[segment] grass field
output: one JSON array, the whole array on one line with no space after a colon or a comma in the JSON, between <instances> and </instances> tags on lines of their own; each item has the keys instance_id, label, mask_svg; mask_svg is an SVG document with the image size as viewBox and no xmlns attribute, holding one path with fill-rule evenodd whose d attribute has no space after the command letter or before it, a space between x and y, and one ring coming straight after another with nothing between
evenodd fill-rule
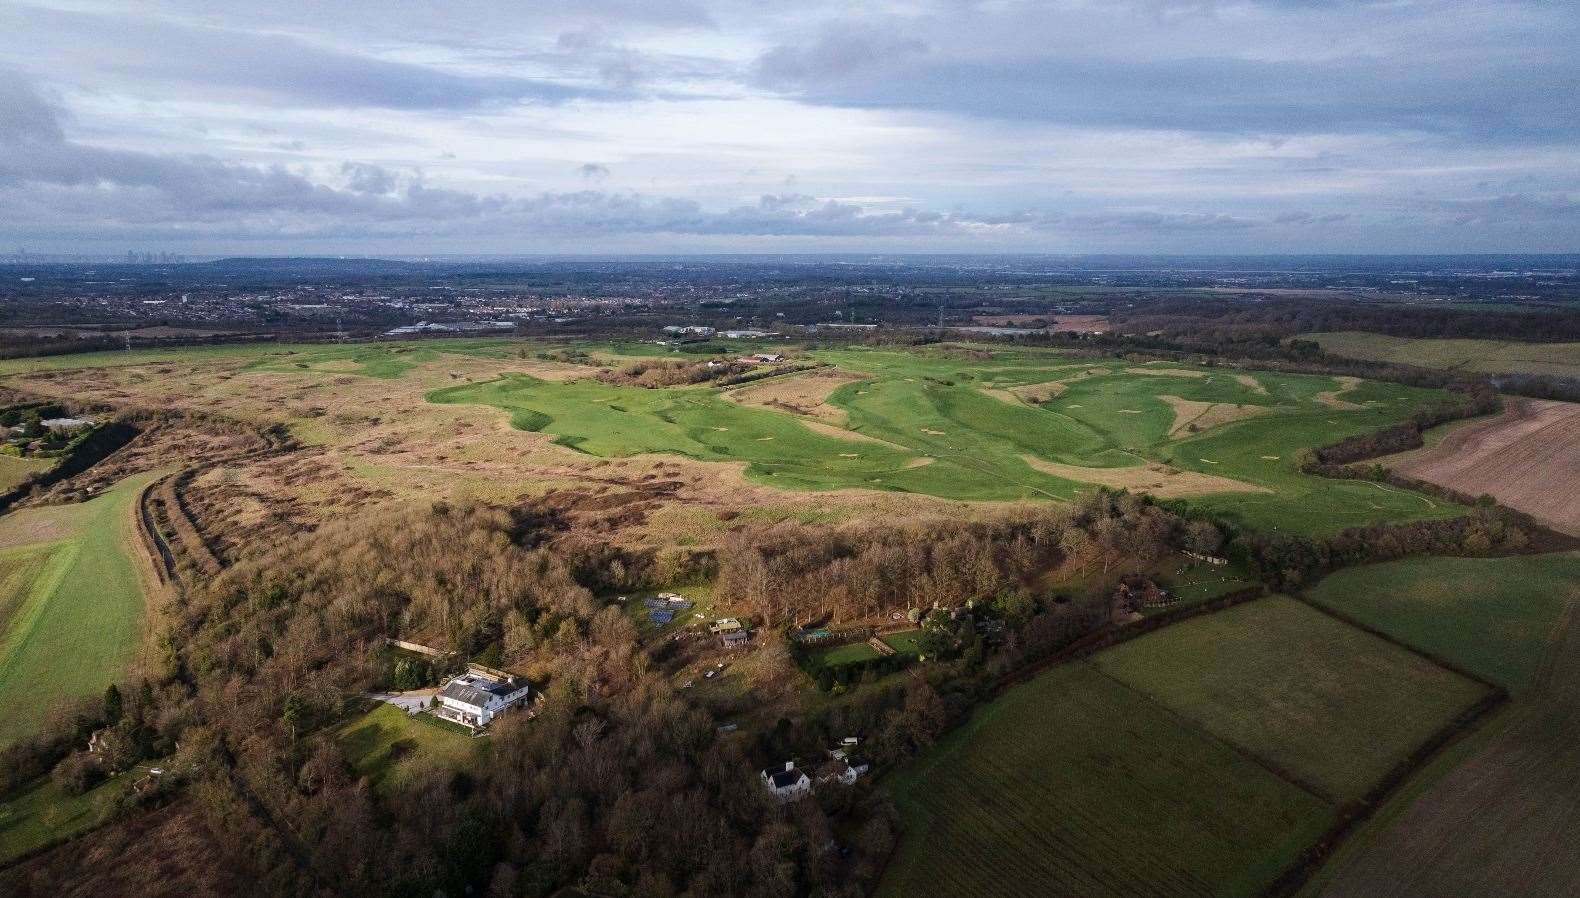
<instances>
[{"instance_id":1,"label":"grass field","mask_svg":"<svg viewBox=\"0 0 1580 898\"><path fill-rule=\"evenodd\" d=\"M1531 684L1555 625L1574 592L1580 588L1580 554L1567 554L1502 558L1415 558L1341 570L1323 579L1308 593L1314 601L1337 609L1405 643L1447 659L1517 693Z\"/></svg>"},{"instance_id":2,"label":"grass field","mask_svg":"<svg viewBox=\"0 0 1580 898\"><path fill-rule=\"evenodd\" d=\"M343 726L338 737L349 761L359 776L366 776L374 789L382 791L397 787L418 770L434 764L458 768L470 759L479 746L478 741L425 715L413 717L394 705L380 703L377 707Z\"/></svg>"},{"instance_id":3,"label":"grass field","mask_svg":"<svg viewBox=\"0 0 1580 898\"><path fill-rule=\"evenodd\" d=\"M880 898L1037 895L1102 896L1233 896L1254 894L1328 825L1333 810L1321 801L1087 664L1056 668L986 706L919 760L885 781L902 816L903 838L878 891Z\"/></svg>"},{"instance_id":4,"label":"grass field","mask_svg":"<svg viewBox=\"0 0 1580 898\"><path fill-rule=\"evenodd\" d=\"M80 796L72 796L46 776L0 804L0 864L34 849L97 827L115 811L118 801L142 771L134 770L112 777Z\"/></svg>"},{"instance_id":5,"label":"grass field","mask_svg":"<svg viewBox=\"0 0 1580 898\"><path fill-rule=\"evenodd\" d=\"M1325 829L1340 806L1372 788L1384 772L1484 693L1484 687L1292 599L1274 596L1182 622L1043 674L978 710L969 722L885 782L902 816L902 841L880 895L1255 895Z\"/></svg>"},{"instance_id":6,"label":"grass field","mask_svg":"<svg viewBox=\"0 0 1580 898\"><path fill-rule=\"evenodd\" d=\"M1580 825L1580 764L1575 763L1575 745L1580 742L1580 595L1570 586L1567 609L1557 622L1551 640L1538 651L1544 661L1525 689L1491 721L1452 748L1413 781L1327 865L1304 895L1320 894L1329 898L1407 898L1418 895L1452 895L1464 898L1501 898L1516 895L1532 898L1567 898L1580 893L1580 853L1575 852L1572 835Z\"/></svg>"},{"instance_id":7,"label":"grass field","mask_svg":"<svg viewBox=\"0 0 1580 898\"><path fill-rule=\"evenodd\" d=\"M1262 759L1336 802L1358 799L1395 764L1446 722L1481 697L1485 687L1287 597L1273 596L1183 622L1101 653L1092 661L1101 671L1148 695L1167 708L1249 754Z\"/></svg>"},{"instance_id":8,"label":"grass field","mask_svg":"<svg viewBox=\"0 0 1580 898\"><path fill-rule=\"evenodd\" d=\"M1317 341L1325 351L1347 357L1446 369L1459 369L1489 373L1523 372L1580 377L1580 343L1522 343L1510 341L1467 339L1426 339L1394 337L1362 332L1307 333L1304 338Z\"/></svg>"},{"instance_id":9,"label":"grass field","mask_svg":"<svg viewBox=\"0 0 1580 898\"><path fill-rule=\"evenodd\" d=\"M518 429L550 433L558 444L605 459L666 452L704 461L744 462L747 477L783 488L805 490L858 488L921 493L951 499L1070 499L1100 483L1190 496L1228 517L1263 527L1314 533L1377 521L1458 515L1464 510L1447 502L1366 482L1324 480L1295 470L1294 452L1399 420L1433 395L1431 391L1368 382L1350 391L1332 378L1086 361L1041 351L944 348L928 351L853 349L817 351L810 355L860 378L831 390L825 406L845 413L843 430L825 419L734 403L709 386L650 390L592 381L550 382L519 374L446 388L428 394L432 402L483 404L505 409ZM1257 412L1194 432L1175 428L1179 414L1201 417L1203 407ZM1027 387L1054 394L1040 404L1021 399ZM1337 393L1346 397L1341 407L1324 400Z\"/></svg>"},{"instance_id":10,"label":"grass field","mask_svg":"<svg viewBox=\"0 0 1580 898\"><path fill-rule=\"evenodd\" d=\"M86 504L23 509L0 517L0 745L31 732L57 700L101 693L131 662L137 647L145 600L131 552L136 551L131 507L138 490L158 474L151 473L130 478Z\"/></svg>"},{"instance_id":11,"label":"grass field","mask_svg":"<svg viewBox=\"0 0 1580 898\"><path fill-rule=\"evenodd\" d=\"M0 454L0 492L12 489L19 485L29 476L50 469L58 459L46 458L25 458Z\"/></svg>"}]
</instances>

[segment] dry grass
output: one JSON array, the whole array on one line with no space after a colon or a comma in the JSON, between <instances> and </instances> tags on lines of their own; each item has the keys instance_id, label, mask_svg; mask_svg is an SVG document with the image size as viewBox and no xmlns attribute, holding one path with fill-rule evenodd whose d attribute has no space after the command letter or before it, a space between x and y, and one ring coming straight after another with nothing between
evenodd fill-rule
<instances>
[{"instance_id":1,"label":"dry grass","mask_svg":"<svg viewBox=\"0 0 1580 898\"><path fill-rule=\"evenodd\" d=\"M1166 401L1174 410L1175 418L1169 432L1170 438L1190 431L1192 424L1199 431L1251 417L1269 411L1267 407L1229 403L1216 403L1187 400L1177 397L1159 395L1159 399Z\"/></svg>"},{"instance_id":2,"label":"dry grass","mask_svg":"<svg viewBox=\"0 0 1580 898\"><path fill-rule=\"evenodd\" d=\"M1122 468L1094 468L1056 463L1030 456L1023 456L1024 460L1035 469L1072 481L1148 493L1161 498L1168 498L1226 492L1247 492L1266 493L1271 491L1256 485L1219 476L1175 469L1164 465L1152 464Z\"/></svg>"},{"instance_id":3,"label":"dry grass","mask_svg":"<svg viewBox=\"0 0 1580 898\"><path fill-rule=\"evenodd\" d=\"M1342 396L1358 387L1362 382L1361 378L1350 376L1335 376L1334 379L1341 385L1338 390L1321 392L1317 394L1315 398L1324 405L1337 409L1346 410L1352 410L1364 407L1344 400Z\"/></svg>"},{"instance_id":4,"label":"dry grass","mask_svg":"<svg viewBox=\"0 0 1580 898\"><path fill-rule=\"evenodd\" d=\"M825 368L794 375L770 378L726 390L722 396L740 404L810 416L835 425L843 425L847 419L846 410L828 403L829 396L841 386L868 378L833 369Z\"/></svg>"},{"instance_id":5,"label":"dry grass","mask_svg":"<svg viewBox=\"0 0 1580 898\"><path fill-rule=\"evenodd\" d=\"M1125 369L1125 373L1144 375L1176 377L1203 378L1207 376L1206 372L1191 369L1156 367L1132 367Z\"/></svg>"}]
</instances>

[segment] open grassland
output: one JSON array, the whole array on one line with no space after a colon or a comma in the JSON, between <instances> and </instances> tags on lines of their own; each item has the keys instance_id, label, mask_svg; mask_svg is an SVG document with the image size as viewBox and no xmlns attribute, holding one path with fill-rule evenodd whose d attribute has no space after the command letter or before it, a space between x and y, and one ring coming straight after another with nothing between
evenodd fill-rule
<instances>
[{"instance_id":1,"label":"open grassland","mask_svg":"<svg viewBox=\"0 0 1580 898\"><path fill-rule=\"evenodd\" d=\"M924 510L966 514L959 502L1070 500L1103 485L1189 498L1241 524L1313 534L1370 523L1462 514L1453 503L1378 484L1307 477L1294 468L1296 451L1395 422L1438 394L1400 386L1338 379L1076 357L1052 351L953 344L911 349L775 349L826 367L728 388L706 386L650 390L595 381L598 367L640 357L706 358L653 344L588 342L570 345L492 338L349 345L238 346L65 357L87 367L68 371L62 361L11 375L19 389L149 407L191 408L257 423L282 423L317 449L312 473L237 472L238 482L258 487L256 502L296 502L279 514L341 513L369 502L440 497L508 502L554 489L601 494L660 481L664 492L622 526L678 502L697 512L686 524L701 540L720 529L705 518L724 509L773 517ZM731 356L747 347L719 344Z\"/></svg>"},{"instance_id":2,"label":"open grassland","mask_svg":"<svg viewBox=\"0 0 1580 898\"><path fill-rule=\"evenodd\" d=\"M1498 558L1413 558L1341 570L1323 579L1309 593L1311 600L1335 609L1402 642L1448 660L1518 693L1528 687L1538 670L1557 621L1580 584L1580 554L1563 554Z\"/></svg>"},{"instance_id":3,"label":"open grassland","mask_svg":"<svg viewBox=\"0 0 1580 898\"><path fill-rule=\"evenodd\" d=\"M650 390L583 380L558 384L521 374L441 389L428 396L434 402L492 405L507 410L518 429L551 434L557 444L606 459L667 452L702 461L744 462L746 477L782 488L811 490L864 489L920 493L954 500L1069 499L1097 485L1148 490L1164 496L1193 495L1226 515L1256 525L1309 532L1395 519L1458 515L1464 510L1450 503L1370 483L1309 478L1295 470L1294 452L1399 420L1433 395L1430 391L1309 376L1262 374L1074 359L1049 352L947 346L925 350L842 349L809 353L833 368L725 392L752 407L721 399L720 391L706 386Z\"/></svg>"},{"instance_id":4,"label":"open grassland","mask_svg":"<svg viewBox=\"0 0 1580 898\"><path fill-rule=\"evenodd\" d=\"M1506 397L1504 411L1499 415L1440 428L1442 435L1423 448L1391 458L1386 463L1404 475L1442 485L1470 495L1491 494L1502 503L1535 516L1561 530L1580 534L1580 462L1580 404L1575 403Z\"/></svg>"},{"instance_id":5,"label":"open grassland","mask_svg":"<svg viewBox=\"0 0 1580 898\"><path fill-rule=\"evenodd\" d=\"M1482 697L1486 687L1292 599L1274 596L1193 619L1121 645L1094 657L1093 664L1105 673L1147 695L1170 710L1336 802L1359 799L1395 765L1444 724Z\"/></svg>"},{"instance_id":6,"label":"open grassland","mask_svg":"<svg viewBox=\"0 0 1580 898\"><path fill-rule=\"evenodd\" d=\"M1513 895L1550 898L1580 894L1580 852L1575 851L1574 834L1580 826L1580 765L1575 762L1576 745L1580 743L1580 592L1570 588L1566 609L1533 684L1481 732L1462 743L1394 801L1330 865L1307 893L1333 898L1402 898L1425 895L1451 895L1466 898L1501 898Z\"/></svg>"},{"instance_id":7,"label":"open grassland","mask_svg":"<svg viewBox=\"0 0 1580 898\"><path fill-rule=\"evenodd\" d=\"M1580 343L1525 343L1510 341L1474 339L1430 339L1395 337L1363 332L1334 332L1302 335L1319 343L1325 351L1347 357L1443 369L1459 369L1488 373L1519 372L1580 377Z\"/></svg>"},{"instance_id":8,"label":"open grassland","mask_svg":"<svg viewBox=\"0 0 1580 898\"><path fill-rule=\"evenodd\" d=\"M95 499L76 505L27 508L0 517L0 644L0 744L30 733L57 701L102 692L128 665L136 652L145 601L133 553L139 551L133 529L132 506L140 487L158 475L148 474L130 478Z\"/></svg>"},{"instance_id":9,"label":"open grassland","mask_svg":"<svg viewBox=\"0 0 1580 898\"><path fill-rule=\"evenodd\" d=\"M880 898L907 896L1231 896L1255 894L1324 829L1333 812L1327 804L1086 663L1060 667L1003 694L918 760L886 781L902 819L902 841L879 889Z\"/></svg>"},{"instance_id":10,"label":"open grassland","mask_svg":"<svg viewBox=\"0 0 1580 898\"><path fill-rule=\"evenodd\" d=\"M30 476L47 470L54 466L57 460L50 458L26 458L0 454L0 492L10 490L18 486Z\"/></svg>"},{"instance_id":11,"label":"open grassland","mask_svg":"<svg viewBox=\"0 0 1580 898\"><path fill-rule=\"evenodd\" d=\"M380 702L374 709L343 726L337 735L347 758L358 775L367 777L374 790L387 791L398 786L419 771L436 765L451 769L460 769L475 755L480 743L471 737L424 715L413 717L394 705Z\"/></svg>"},{"instance_id":12,"label":"open grassland","mask_svg":"<svg viewBox=\"0 0 1580 898\"><path fill-rule=\"evenodd\" d=\"M71 795L48 777L42 778L0 804L0 865L30 851L99 826L117 809L119 800L136 777L143 775L140 771L130 771L111 778L79 796Z\"/></svg>"}]
</instances>

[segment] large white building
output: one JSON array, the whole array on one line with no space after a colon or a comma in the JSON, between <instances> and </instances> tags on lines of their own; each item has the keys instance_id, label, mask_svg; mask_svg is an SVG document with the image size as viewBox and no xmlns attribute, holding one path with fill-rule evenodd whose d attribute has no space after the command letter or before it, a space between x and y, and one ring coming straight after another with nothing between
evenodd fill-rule
<instances>
[{"instance_id":1,"label":"large white building","mask_svg":"<svg viewBox=\"0 0 1580 898\"><path fill-rule=\"evenodd\" d=\"M449 681L438 694L439 706L433 710L436 716L476 729L486 726L500 712L527 699L530 685L523 679L512 677L498 677L475 671L470 671Z\"/></svg>"}]
</instances>

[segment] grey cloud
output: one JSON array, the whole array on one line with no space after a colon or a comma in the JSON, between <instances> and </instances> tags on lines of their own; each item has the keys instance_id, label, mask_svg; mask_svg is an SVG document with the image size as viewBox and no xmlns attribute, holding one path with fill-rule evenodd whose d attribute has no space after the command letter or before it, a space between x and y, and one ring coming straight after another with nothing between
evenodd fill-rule
<instances>
[{"instance_id":1,"label":"grey cloud","mask_svg":"<svg viewBox=\"0 0 1580 898\"><path fill-rule=\"evenodd\" d=\"M611 175L611 171L608 166L598 163L585 163L579 167L578 171L582 178L589 180L599 181L607 179Z\"/></svg>"},{"instance_id":2,"label":"grey cloud","mask_svg":"<svg viewBox=\"0 0 1580 898\"><path fill-rule=\"evenodd\" d=\"M504 102L560 103L574 99L613 100L625 95L601 86L573 84L549 79L464 73L341 51L294 37L181 24L149 18L62 12L18 5L0 8L0 28L29 42L28 58L75 70L84 66L200 93L276 94L303 104L336 107L376 107L412 110L463 109Z\"/></svg>"},{"instance_id":3,"label":"grey cloud","mask_svg":"<svg viewBox=\"0 0 1580 898\"><path fill-rule=\"evenodd\" d=\"M1147 22L1100 5L1066 17L1028 7L980 13L976 23L962 14L915 21L842 21L763 52L751 71L755 85L812 103L857 108L933 111L969 116L1098 128L1127 128L1267 136L1325 132L1376 133L1414 132L1502 143L1570 140L1580 134L1580 103L1574 102L1574 85L1580 82L1580 56L1571 51L1580 20L1540 6L1545 19L1509 15L1494 34L1450 27L1457 10L1475 11L1474 4L1441 2L1421 6L1387 5L1388 38L1334 45L1334 52L1313 55L1305 44L1364 25L1372 14L1354 5L1275 3L1263 30L1268 41L1300 39L1300 52L1269 52L1271 46L1219 47L1212 10L1190 28L1178 25L1179 48L1162 39L1173 27L1154 21L1140 30L1153 42L1144 49L1129 45L1118 35Z\"/></svg>"}]
</instances>

